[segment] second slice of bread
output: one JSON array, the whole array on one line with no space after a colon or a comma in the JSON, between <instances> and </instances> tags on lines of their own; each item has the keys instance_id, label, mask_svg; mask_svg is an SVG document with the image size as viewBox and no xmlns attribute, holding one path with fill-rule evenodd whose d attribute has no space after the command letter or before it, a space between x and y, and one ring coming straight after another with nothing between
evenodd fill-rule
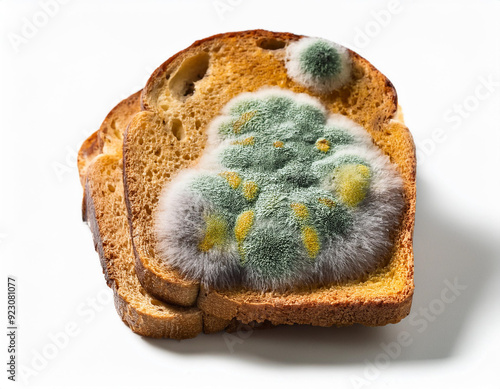
<instances>
[{"instance_id":1,"label":"second slice of bread","mask_svg":"<svg viewBox=\"0 0 500 389\"><path fill-rule=\"evenodd\" d=\"M121 148L123 133L132 116L140 110L140 91L123 101L109 113L99 130L83 143L78 155L78 164L81 181L85 191L83 212L92 232L96 250L99 256L107 284L112 288L116 309L123 321L135 332L143 336L182 339L194 337L203 330L208 333L219 331L227 327L230 321L218 318L208 314L204 315L197 307L190 308L178 307L159 301L145 291L140 284L135 273L134 260L124 199L122 173L122 155Z\"/></svg>"}]
</instances>

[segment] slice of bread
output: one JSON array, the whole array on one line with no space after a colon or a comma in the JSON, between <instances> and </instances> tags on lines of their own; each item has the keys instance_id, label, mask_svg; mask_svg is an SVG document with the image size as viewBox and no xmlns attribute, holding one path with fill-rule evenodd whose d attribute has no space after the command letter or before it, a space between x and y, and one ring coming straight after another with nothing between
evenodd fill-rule
<instances>
[{"instance_id":1,"label":"slice of bread","mask_svg":"<svg viewBox=\"0 0 500 389\"><path fill-rule=\"evenodd\" d=\"M285 47L302 37L292 34L255 30L218 35L197 42L169 59L154 72L143 91L142 102L144 110L135 116L129 126L124 139L124 173L125 195L130 224L138 277L145 290L161 300L184 306L197 305L206 313L225 319L235 318L245 323L269 321L274 324L309 324L325 326L359 323L367 325L381 325L398 322L409 313L413 291L413 266L412 237L415 207L415 150L412 138L397 112L397 95L390 81L363 58L349 50L352 66L352 79L346 86L329 93L313 91L288 77L285 62ZM179 171L195 164L206 146L208 125L231 99L242 92L251 92L267 86L275 86L315 97L331 112L343 114L363 126L371 136L374 142L395 164L404 181L404 214L399 228L395 235L392 256L375 271L361 279L317 287L311 286L285 292L258 292L241 288L222 290L201 287L197 281L185 279L175 269L168 267L158 254L154 224L160 192L164 186Z\"/></svg>"},{"instance_id":2,"label":"slice of bread","mask_svg":"<svg viewBox=\"0 0 500 389\"><path fill-rule=\"evenodd\" d=\"M121 144L123 133L132 116L140 110L140 91L120 103L108 115L98 131L90 136L83 144L78 155L78 164L81 182L85 189L84 204L84 215L91 229L96 249L99 255L106 281L113 291L116 309L123 321L135 332L143 336L181 339L194 337L203 330L208 333L219 331L227 327L230 321L204 314L196 307L186 308L169 305L155 299L142 288L135 273L134 260L123 193Z\"/></svg>"}]
</instances>

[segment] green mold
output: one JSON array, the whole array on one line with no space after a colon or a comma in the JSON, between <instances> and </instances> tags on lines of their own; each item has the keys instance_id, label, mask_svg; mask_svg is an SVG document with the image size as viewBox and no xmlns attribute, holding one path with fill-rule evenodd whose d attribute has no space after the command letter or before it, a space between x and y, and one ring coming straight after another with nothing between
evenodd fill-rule
<instances>
[{"instance_id":1,"label":"green mold","mask_svg":"<svg viewBox=\"0 0 500 389\"><path fill-rule=\"evenodd\" d=\"M300 238L294 234L290 234L288 227L272 222L255 226L243 243L242 247L245 257L245 266L251 267L253 271L265 279L278 279L282 277L286 274L292 272L294 266L294 262L300 260L297 254L300 250Z\"/></svg>"},{"instance_id":2,"label":"green mold","mask_svg":"<svg viewBox=\"0 0 500 389\"><path fill-rule=\"evenodd\" d=\"M197 193L212 205L218 216L217 223L208 230L211 234L202 246L209 253L212 242L219 242L214 235L219 231L233 231L231 238L237 244L242 266L268 280L277 280L292 270L299 260L314 261L326 239L334 235L345 235L353 223L353 208L360 203L369 183L356 170L338 170L343 166L369 166L362 158L351 155L336 157L335 152L338 147L355 143L354 137L342 129L327 124L327 114L316 105L284 95L275 96L271 95L258 98L252 96L237 102L231 108L227 119L220 123L217 129L220 138L231 141L218 150L218 158L223 170L198 176L190 183L190 190ZM321 41L304 52L304 66L323 77L339 70L330 64L336 52L327 50ZM361 187L356 190L333 191L322 188L325 181L333 183L335 171L340 171L345 177L358 173Z\"/></svg>"},{"instance_id":3,"label":"green mold","mask_svg":"<svg viewBox=\"0 0 500 389\"><path fill-rule=\"evenodd\" d=\"M315 77L321 79L326 79L331 78L340 73L342 69L341 59L337 50L325 41L318 40L306 47L300 56L300 66L302 71Z\"/></svg>"}]
</instances>

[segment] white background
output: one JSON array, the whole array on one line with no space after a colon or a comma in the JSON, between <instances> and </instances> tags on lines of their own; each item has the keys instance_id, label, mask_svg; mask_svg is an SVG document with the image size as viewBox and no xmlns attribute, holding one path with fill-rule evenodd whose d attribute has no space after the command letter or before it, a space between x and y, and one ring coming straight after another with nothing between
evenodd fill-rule
<instances>
[{"instance_id":1,"label":"white background","mask_svg":"<svg viewBox=\"0 0 500 389\"><path fill-rule=\"evenodd\" d=\"M6 327L6 274L16 275L18 282L19 362L33 374L24 376L24 386L121 387L323 387L403 387L498 388L500 266L499 262L500 214L499 198L500 140L500 1L428 1L393 3L386 1L261 1L253 0L187 1L58 1L59 6L46 7L50 0L34 1L0 0L0 250L2 262L0 292L2 326ZM81 222L81 194L75 159L79 144L96 129L112 106L143 86L149 74L167 58L196 40L216 33L254 28L286 31L327 38L355 49L389 77L396 87L405 118L419 148L417 221L414 241L416 288L411 319L381 328L339 328L290 327L254 332L247 338L228 338L218 334L183 341L151 340L136 336L123 324L115 312L87 226ZM0 387L10 387L4 367L7 360L6 337L2 336L0 355ZM68 328L73 335L65 345L52 340ZM462 285L452 303L449 283ZM394 345L403 335L412 341L399 349ZM53 358L42 362L43 352Z\"/></svg>"}]
</instances>

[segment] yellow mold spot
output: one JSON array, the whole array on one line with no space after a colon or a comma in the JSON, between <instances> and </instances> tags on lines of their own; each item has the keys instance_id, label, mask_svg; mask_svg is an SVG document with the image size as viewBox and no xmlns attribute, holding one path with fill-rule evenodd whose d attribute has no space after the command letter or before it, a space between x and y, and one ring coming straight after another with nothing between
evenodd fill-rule
<instances>
[{"instance_id":1,"label":"yellow mold spot","mask_svg":"<svg viewBox=\"0 0 500 389\"><path fill-rule=\"evenodd\" d=\"M327 139L323 138L321 138L317 140L315 145L318 150L324 153L328 152L330 148L330 143Z\"/></svg>"},{"instance_id":2,"label":"yellow mold spot","mask_svg":"<svg viewBox=\"0 0 500 389\"><path fill-rule=\"evenodd\" d=\"M282 141L275 141L274 143L273 141L273 146L276 148L283 148L284 144Z\"/></svg>"},{"instance_id":3,"label":"yellow mold spot","mask_svg":"<svg viewBox=\"0 0 500 389\"><path fill-rule=\"evenodd\" d=\"M310 258L315 258L320 250L320 246L318 234L315 228L311 226L305 226L302 230L302 241L305 247Z\"/></svg>"},{"instance_id":4,"label":"yellow mold spot","mask_svg":"<svg viewBox=\"0 0 500 389\"><path fill-rule=\"evenodd\" d=\"M249 210L240 214L237 219L235 224L234 231L236 240L237 240L241 255L243 255L242 251L241 246L244 240L248 234L250 230L253 225L254 219L254 210Z\"/></svg>"},{"instance_id":5,"label":"yellow mold spot","mask_svg":"<svg viewBox=\"0 0 500 389\"><path fill-rule=\"evenodd\" d=\"M250 201L254 199L255 199L256 196L259 190L259 189L256 183L252 181L245 181L242 188L243 194L246 199Z\"/></svg>"},{"instance_id":6,"label":"yellow mold spot","mask_svg":"<svg viewBox=\"0 0 500 389\"><path fill-rule=\"evenodd\" d=\"M247 146L254 145L255 141L253 136L252 136L239 141L235 141L230 144L234 145L238 145Z\"/></svg>"},{"instance_id":7,"label":"yellow mold spot","mask_svg":"<svg viewBox=\"0 0 500 389\"><path fill-rule=\"evenodd\" d=\"M351 164L342 166L336 169L334 178L336 182L336 191L342 201L349 206L354 207L358 205L365 197L370 184L371 172L367 166L360 164Z\"/></svg>"},{"instance_id":8,"label":"yellow mold spot","mask_svg":"<svg viewBox=\"0 0 500 389\"><path fill-rule=\"evenodd\" d=\"M230 186L231 188L236 189L240 186L242 180L236 172L224 171L226 172L221 172L219 175L225 178Z\"/></svg>"},{"instance_id":9,"label":"yellow mold spot","mask_svg":"<svg viewBox=\"0 0 500 389\"><path fill-rule=\"evenodd\" d=\"M226 242L227 236L227 223L224 218L219 215L212 215L205 217L205 225L206 223L205 235L203 239L198 246L200 250L204 252L208 252L211 248L217 245L222 245Z\"/></svg>"},{"instance_id":10,"label":"yellow mold spot","mask_svg":"<svg viewBox=\"0 0 500 389\"><path fill-rule=\"evenodd\" d=\"M323 204L330 208L331 208L335 207L336 203L332 200L327 198L319 198L318 201Z\"/></svg>"},{"instance_id":11,"label":"yellow mold spot","mask_svg":"<svg viewBox=\"0 0 500 389\"><path fill-rule=\"evenodd\" d=\"M307 208L304 204L300 203L292 203L291 205L292 211L293 209L294 214L298 219L303 220L307 219L309 216L309 212Z\"/></svg>"},{"instance_id":12,"label":"yellow mold spot","mask_svg":"<svg viewBox=\"0 0 500 389\"><path fill-rule=\"evenodd\" d=\"M246 123L252 118L254 117L257 112L258 111L250 111L241 115L241 116L238 120L234 122L233 126L233 130L235 134L236 134L240 133L241 129L242 126Z\"/></svg>"},{"instance_id":13,"label":"yellow mold spot","mask_svg":"<svg viewBox=\"0 0 500 389\"><path fill-rule=\"evenodd\" d=\"M240 214L237 219L235 225L234 229L235 237L237 241L238 245L238 249L242 262L246 261L245 260L245 255L242 244L249 232L253 225L255 215L253 210L249 210Z\"/></svg>"}]
</instances>

